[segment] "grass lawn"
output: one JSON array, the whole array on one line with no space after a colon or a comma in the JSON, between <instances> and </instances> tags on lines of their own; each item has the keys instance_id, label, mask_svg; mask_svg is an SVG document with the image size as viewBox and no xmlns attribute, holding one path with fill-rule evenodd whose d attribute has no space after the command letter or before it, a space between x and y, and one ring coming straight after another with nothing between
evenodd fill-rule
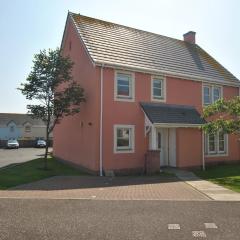
<instances>
[{"instance_id":1,"label":"grass lawn","mask_svg":"<svg viewBox=\"0 0 240 240\"><path fill-rule=\"evenodd\" d=\"M195 174L202 178L213 182L235 191L238 192L240 192L240 165L224 165L220 166L216 166L207 168L206 171L202 171L200 170L194 171Z\"/></svg>"},{"instance_id":2,"label":"grass lawn","mask_svg":"<svg viewBox=\"0 0 240 240\"><path fill-rule=\"evenodd\" d=\"M49 158L48 161L48 170L44 170L43 168L44 164L44 159L37 159L24 163L18 165L3 169L0 169L0 189L5 189L16 186L22 184L31 182L50 177L54 176L63 175L84 175L81 171L70 166L55 160L54 158Z\"/></svg>"}]
</instances>

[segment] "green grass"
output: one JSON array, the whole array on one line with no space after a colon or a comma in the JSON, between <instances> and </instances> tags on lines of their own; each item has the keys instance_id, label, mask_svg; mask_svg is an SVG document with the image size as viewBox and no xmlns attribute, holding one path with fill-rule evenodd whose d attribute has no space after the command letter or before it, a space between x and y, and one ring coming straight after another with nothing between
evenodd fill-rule
<instances>
[{"instance_id":1,"label":"green grass","mask_svg":"<svg viewBox=\"0 0 240 240\"><path fill-rule=\"evenodd\" d=\"M53 158L49 158L48 161L48 170L44 170L43 168L44 164L44 159L36 159L25 163L19 164L15 166L11 166L3 169L0 169L0 189L5 189L16 186L22 184L28 183L46 178L54 176L65 175L81 175L85 174L83 173L79 170L58 161Z\"/></svg>"},{"instance_id":2,"label":"green grass","mask_svg":"<svg viewBox=\"0 0 240 240\"><path fill-rule=\"evenodd\" d=\"M223 186L232 190L237 191L235 192L240 192L240 165L223 165L219 166L216 166L207 168L206 171L196 170L194 173L200 177L207 180L211 181L215 183Z\"/></svg>"}]
</instances>

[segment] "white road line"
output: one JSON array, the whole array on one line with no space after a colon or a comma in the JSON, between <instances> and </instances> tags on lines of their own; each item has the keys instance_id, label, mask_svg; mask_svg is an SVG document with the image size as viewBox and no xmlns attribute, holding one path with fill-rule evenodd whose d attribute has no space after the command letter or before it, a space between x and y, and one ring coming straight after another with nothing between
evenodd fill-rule
<instances>
[{"instance_id":1,"label":"white road line","mask_svg":"<svg viewBox=\"0 0 240 240\"><path fill-rule=\"evenodd\" d=\"M180 225L178 224L168 224L168 230L180 230Z\"/></svg>"},{"instance_id":2,"label":"white road line","mask_svg":"<svg viewBox=\"0 0 240 240\"><path fill-rule=\"evenodd\" d=\"M206 238L206 233L203 231L192 231L192 236L195 237L199 237Z\"/></svg>"},{"instance_id":3,"label":"white road line","mask_svg":"<svg viewBox=\"0 0 240 240\"><path fill-rule=\"evenodd\" d=\"M214 223L204 223L206 229L217 229L218 228L216 224Z\"/></svg>"}]
</instances>

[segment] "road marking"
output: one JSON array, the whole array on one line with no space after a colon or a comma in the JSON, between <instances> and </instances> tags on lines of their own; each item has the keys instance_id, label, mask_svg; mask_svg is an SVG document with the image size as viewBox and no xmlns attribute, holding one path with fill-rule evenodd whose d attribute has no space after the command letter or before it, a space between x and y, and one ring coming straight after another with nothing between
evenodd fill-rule
<instances>
[{"instance_id":1,"label":"road marking","mask_svg":"<svg viewBox=\"0 0 240 240\"><path fill-rule=\"evenodd\" d=\"M214 223L205 223L204 222L205 228L210 229L214 229L218 228L216 224Z\"/></svg>"},{"instance_id":2,"label":"road marking","mask_svg":"<svg viewBox=\"0 0 240 240\"><path fill-rule=\"evenodd\" d=\"M180 230L180 225L178 224L168 224L168 230Z\"/></svg>"},{"instance_id":3,"label":"road marking","mask_svg":"<svg viewBox=\"0 0 240 240\"><path fill-rule=\"evenodd\" d=\"M199 237L206 238L206 233L203 231L192 231L192 236L195 237Z\"/></svg>"}]
</instances>

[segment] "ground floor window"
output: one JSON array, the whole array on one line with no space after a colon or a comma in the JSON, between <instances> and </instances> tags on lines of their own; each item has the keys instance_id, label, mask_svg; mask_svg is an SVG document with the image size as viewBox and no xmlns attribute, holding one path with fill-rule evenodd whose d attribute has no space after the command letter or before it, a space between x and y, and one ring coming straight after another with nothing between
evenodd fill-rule
<instances>
[{"instance_id":1,"label":"ground floor window","mask_svg":"<svg viewBox=\"0 0 240 240\"><path fill-rule=\"evenodd\" d=\"M216 155L227 154L228 140L228 136L222 132L220 132L213 134L209 134L205 136L205 153L208 155Z\"/></svg>"},{"instance_id":2,"label":"ground floor window","mask_svg":"<svg viewBox=\"0 0 240 240\"><path fill-rule=\"evenodd\" d=\"M134 152L134 125L114 125L114 152L119 153L129 153Z\"/></svg>"}]
</instances>

